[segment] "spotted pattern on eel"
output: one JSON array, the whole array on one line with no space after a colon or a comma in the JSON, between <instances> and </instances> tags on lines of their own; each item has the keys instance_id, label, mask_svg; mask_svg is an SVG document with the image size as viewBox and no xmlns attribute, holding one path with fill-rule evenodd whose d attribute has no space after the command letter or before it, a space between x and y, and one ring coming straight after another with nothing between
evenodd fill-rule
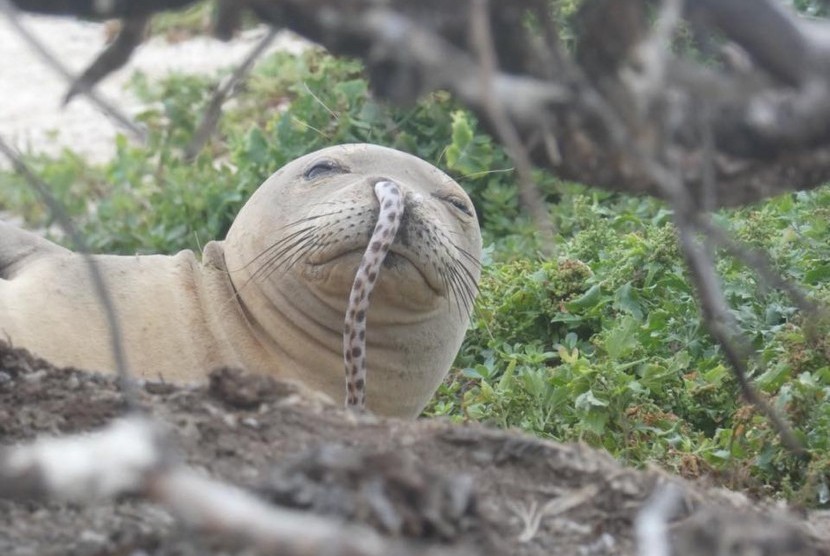
<instances>
[{"instance_id":1,"label":"spotted pattern on eel","mask_svg":"<svg viewBox=\"0 0 830 556\"><path fill-rule=\"evenodd\" d=\"M365 252L361 260L351 291L345 319L343 341L347 394L346 392L346 407L365 408L366 369L366 323L370 297L379 274L383 262L402 222L404 207L403 195L398 185L393 182L384 180L376 183L374 189L379 205L378 219Z\"/></svg>"}]
</instances>

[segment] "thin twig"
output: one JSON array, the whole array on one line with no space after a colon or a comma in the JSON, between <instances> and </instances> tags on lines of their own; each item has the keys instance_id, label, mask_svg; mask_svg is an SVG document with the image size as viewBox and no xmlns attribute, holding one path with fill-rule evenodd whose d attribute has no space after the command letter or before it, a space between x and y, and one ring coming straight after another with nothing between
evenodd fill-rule
<instances>
[{"instance_id":1,"label":"thin twig","mask_svg":"<svg viewBox=\"0 0 830 556\"><path fill-rule=\"evenodd\" d=\"M737 324L728 307L715 267L711 253L696 240L695 216L698 212L694 204L671 172L659 172L663 177L666 189L673 192L671 197L675 223L677 227L681 249L695 287L703 318L711 335L721 347L738 383L742 396L759 410L772 424L785 446L796 455L808 455L807 451L778 412L761 397L748 378L746 360L752 351L746 339L737 330Z\"/></svg>"},{"instance_id":2,"label":"thin twig","mask_svg":"<svg viewBox=\"0 0 830 556\"><path fill-rule=\"evenodd\" d=\"M781 438L784 445L796 455L807 455L807 451L778 412L761 397L747 376L746 359L751 350L745 339L734 332L737 326L729 310L714 268L714 262L708 255L705 249L698 244L694 238L694 227L682 216L676 219L682 250L696 288L704 319L711 334L720 345L737 381L743 397L769 419Z\"/></svg>"},{"instance_id":3,"label":"thin twig","mask_svg":"<svg viewBox=\"0 0 830 556\"><path fill-rule=\"evenodd\" d=\"M520 198L524 207L529 213L540 234L540 248L546 257L555 254L555 230L545 202L533 178L533 166L527 151L523 145L518 132L494 93L494 77L497 73L496 58L491 34L487 0L476 0L472 3L471 28L472 42L478 56L481 67L480 78L483 107L516 167Z\"/></svg>"},{"instance_id":4,"label":"thin twig","mask_svg":"<svg viewBox=\"0 0 830 556\"><path fill-rule=\"evenodd\" d=\"M743 397L760 411L770 422L787 448L797 455L807 455L805 448L779 413L763 399L755 389L747 375L747 358L752 351L748 342L739 332L734 318L730 312L715 267L713 256L705 246L701 246L694 236L699 231L695 224L701 211L700 204L693 199L680 177L681 173L677 168L669 168L660 160L672 160L665 151L669 142L651 140L644 145L635 141L624 142L614 141L617 147L640 166L645 174L656 184L663 198L669 202L674 211L674 220L678 230L680 246L696 290L704 322L715 341L720 345L736 379ZM646 39L645 43L655 43L660 40L659 36L675 22L676 0L664 0L664 14L665 24L654 31L654 36ZM617 115L612 108L599 99L601 110L596 111L606 122L608 129L625 129L624 120ZM658 80L664 80L667 74L664 67L654 67L650 69L651 79L659 81L651 83L650 90L659 90L664 84ZM667 56L653 57L653 64L666 66L672 59ZM714 172L704 171L704 178L714 180ZM714 190L716 183L707 183L703 188ZM714 164L712 158L703 164ZM664 135L673 130L663 130ZM630 137L632 133L622 133Z\"/></svg>"},{"instance_id":5,"label":"thin twig","mask_svg":"<svg viewBox=\"0 0 830 556\"><path fill-rule=\"evenodd\" d=\"M32 171L17 152L0 137L0 150L10 161L15 169L26 181L46 205L51 213L73 245L74 250L80 255L86 265L97 297L101 305L110 328L110 341L119 383L129 409L138 409L138 401L136 386L131 377L123 347L123 336L116 309L105 280L93 257L89 253L89 248L85 239L74 224L59 200L52 194L51 188Z\"/></svg>"},{"instance_id":6,"label":"thin twig","mask_svg":"<svg viewBox=\"0 0 830 556\"><path fill-rule=\"evenodd\" d=\"M700 213L695 216L695 226L718 246L724 249L730 254L757 272L758 276L770 287L784 291L788 295L798 308L810 316L814 316L827 308L820 305L818 301L810 299L805 292L795 284L785 278L775 269L772 261L767 253L761 250L752 248L746 244L742 244L733 238L721 227L716 224L704 213Z\"/></svg>"},{"instance_id":7,"label":"thin twig","mask_svg":"<svg viewBox=\"0 0 830 556\"><path fill-rule=\"evenodd\" d=\"M7 0L0 0L0 12L5 15L12 27L27 44L40 55L47 65L64 78L71 87L75 84L80 86L78 92L83 94L107 116L128 131L138 140L142 142L146 141L146 132L116 107L97 94L93 89L85 85L70 72L19 20L19 11Z\"/></svg>"},{"instance_id":8,"label":"thin twig","mask_svg":"<svg viewBox=\"0 0 830 556\"><path fill-rule=\"evenodd\" d=\"M220 118L222 106L225 100L252 69L255 61L261 56L277 35L278 29L271 27L267 33L254 47L242 62L227 79L224 83L217 88L208 104L202 119L190 142L185 149L185 158L191 160L196 157L212 134L216 127Z\"/></svg>"},{"instance_id":9,"label":"thin twig","mask_svg":"<svg viewBox=\"0 0 830 556\"><path fill-rule=\"evenodd\" d=\"M114 71L122 67L130 58L133 52L142 41L150 18L149 14L143 14L124 19L121 23L121 28L115 40L109 45L71 86L63 100L64 105L68 104L79 92L90 91L95 84Z\"/></svg>"},{"instance_id":10,"label":"thin twig","mask_svg":"<svg viewBox=\"0 0 830 556\"><path fill-rule=\"evenodd\" d=\"M671 57L671 38L680 20L682 9L682 0L664 0L650 36L635 48L635 55L638 60L638 72L624 71L621 78L625 81L635 100L640 105L641 113L646 114L658 95L663 93L668 62Z\"/></svg>"}]
</instances>

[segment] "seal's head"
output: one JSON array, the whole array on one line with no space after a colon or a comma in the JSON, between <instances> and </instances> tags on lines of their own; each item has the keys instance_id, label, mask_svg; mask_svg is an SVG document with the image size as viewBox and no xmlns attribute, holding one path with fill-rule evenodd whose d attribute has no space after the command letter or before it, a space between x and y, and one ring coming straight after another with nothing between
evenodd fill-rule
<instances>
[{"instance_id":1,"label":"seal's head","mask_svg":"<svg viewBox=\"0 0 830 556\"><path fill-rule=\"evenodd\" d=\"M225 262L244 314L257 336L274 357L273 372L279 376L295 378L340 400L344 392L342 350L344 318L356 273L378 219L379 206L374 187L380 182L396 183L403 197L403 216L376 280L367 321L368 408L383 415L414 416L421 411L450 367L464 336L480 274L481 236L472 202L458 183L429 163L406 153L378 146L359 144L327 148L292 161L269 178L251 198L234 221L225 242Z\"/></svg>"}]
</instances>

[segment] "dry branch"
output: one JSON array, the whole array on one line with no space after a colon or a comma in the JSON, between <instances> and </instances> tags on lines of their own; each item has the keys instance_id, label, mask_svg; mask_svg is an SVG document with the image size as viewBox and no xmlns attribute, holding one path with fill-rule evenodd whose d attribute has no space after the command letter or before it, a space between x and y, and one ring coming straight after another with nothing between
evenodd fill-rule
<instances>
[{"instance_id":1,"label":"dry branch","mask_svg":"<svg viewBox=\"0 0 830 556\"><path fill-rule=\"evenodd\" d=\"M212 134L218 124L221 114L222 105L227 98L251 70L255 62L273 41L276 35L276 29L271 29L254 47L242 62L233 72L216 90L212 96L191 141L185 149L185 158L194 159Z\"/></svg>"},{"instance_id":2,"label":"dry branch","mask_svg":"<svg viewBox=\"0 0 830 556\"><path fill-rule=\"evenodd\" d=\"M266 22L292 30L327 47L332 53L358 56L366 62L377 95L398 102L410 102L422 94L442 87L451 91L498 133L506 118L536 165L545 167L564 178L613 190L664 196L659 185L625 147L625 143L660 144L678 162L683 184L694 201L702 199L705 178L700 120L708 119L713 131L716 186L715 207L742 205L788 191L814 188L830 178L830 110L830 23L802 21L774 0L756 0L750 10L741 0L703 0L685 3L685 20L704 33L720 33L730 45L736 45L752 63L741 72L728 65L705 64L666 49L664 88L649 90L651 110L636 111L642 92L626 75L641 73L650 35L646 0L584 0L577 19L577 49L572 56L561 42L561 22L554 20L541 0L486 3L494 58L491 92L481 91L482 78L489 73L476 41L469 36L469 23L479 0L462 0L450 3L397 0L248 0L244 5ZM20 9L87 16L96 15L95 6L106 4L106 17L128 17L187 5L184 0L159 0L143 3L15 0ZM530 11L536 16L544 30L544 41L534 40L523 23L523 13ZM607 128L609 110L621 124L620 130ZM512 138L497 133L511 151ZM699 111L702 101L710 107ZM670 115L672 126L664 125Z\"/></svg>"},{"instance_id":3,"label":"dry branch","mask_svg":"<svg viewBox=\"0 0 830 556\"><path fill-rule=\"evenodd\" d=\"M647 35L639 1L611 2L615 17L600 18L599 32L590 33L590 13L602 13L607 1L587 0L582 11L588 22L577 52L609 53L606 57L589 56L563 57L561 45L551 46L552 78L502 73L493 76L497 98L535 162L568 179L615 190L662 195L660 187L615 138L622 130L625 142L664 143L674 158L681 160L682 179L693 200L701 197L704 182L698 105L702 91L710 103L716 149L717 207L744 204L786 191L815 187L830 176L830 166L817 135L827 131L821 120L807 116L815 109L821 110L830 96L817 94L828 89L825 73L818 73L802 87L793 88L759 65L751 79L724 68L710 68L667 52L667 85L656 93L655 105L671 108L674 125L663 130L664 114L649 111L639 115L630 110L638 96L620 77L620 70L639 64L634 54ZM398 102L437 88L447 88L495 128L479 87L482 69L470 47L455 40L466 35L465 25L450 17L441 26L424 23L426 16L410 4L359 0L338 4L323 1L261 0L251 5L266 21L287 26L336 52L361 56L367 63L377 93ZM807 33L786 14L770 21L797 33L808 45L817 31ZM551 159L544 137L552 133L562 153L560 160ZM623 125L621 130L608 129L605 113L609 108ZM453 10L472 12L473 0L456 3ZM493 37L503 35L497 17L491 17ZM755 44L738 35L735 41L747 48ZM762 53L749 53L773 66ZM490 9L497 12L504 3L492 3ZM708 13L704 2L695 14ZM501 61L505 52L495 52Z\"/></svg>"},{"instance_id":4,"label":"dry branch","mask_svg":"<svg viewBox=\"0 0 830 556\"><path fill-rule=\"evenodd\" d=\"M89 90L102 79L125 64L129 59L137 46L142 42L149 20L149 15L140 15L123 20L118 34L111 44L103 51L99 55L86 71L71 86L64 98L64 104L69 103L73 97L80 92Z\"/></svg>"},{"instance_id":5,"label":"dry branch","mask_svg":"<svg viewBox=\"0 0 830 556\"><path fill-rule=\"evenodd\" d=\"M21 10L37 13L53 15L68 15L87 18L105 19L118 18L129 18L134 16L154 13L160 11L179 9L196 2L196 0L143 0L139 2L127 1L73 0L10 0Z\"/></svg>"},{"instance_id":6,"label":"dry branch","mask_svg":"<svg viewBox=\"0 0 830 556\"><path fill-rule=\"evenodd\" d=\"M639 556L668 556L672 553L669 535L669 522L682 500L683 493L680 486L671 483L656 486L650 500L641 509L635 522L635 527L639 550Z\"/></svg>"},{"instance_id":7,"label":"dry branch","mask_svg":"<svg viewBox=\"0 0 830 556\"><path fill-rule=\"evenodd\" d=\"M360 526L343 524L334 520L274 506L235 486L203 476L169 458L166 435L158 425L143 417L134 416L118 420L98 432L59 438L42 438L29 445L6 448L0 451L0 498L22 499L48 499L83 504L113 499L126 494L139 496L159 504L184 523L198 530L226 535L268 551L288 555L328 554L346 556L374 556L416 553L402 545L384 540L373 530Z\"/></svg>"},{"instance_id":8,"label":"dry branch","mask_svg":"<svg viewBox=\"0 0 830 556\"><path fill-rule=\"evenodd\" d=\"M555 249L555 230L541 193L534 182L532 163L516 129L506 113L504 102L496 98L494 83L494 76L498 70L493 38L490 33L491 27L487 5L487 0L478 0L473 5L470 34L473 45L482 68L480 74L480 89L483 95L482 105L515 165L518 181L519 196L524 208L531 216L541 236L540 244L548 256L552 255Z\"/></svg>"}]
</instances>

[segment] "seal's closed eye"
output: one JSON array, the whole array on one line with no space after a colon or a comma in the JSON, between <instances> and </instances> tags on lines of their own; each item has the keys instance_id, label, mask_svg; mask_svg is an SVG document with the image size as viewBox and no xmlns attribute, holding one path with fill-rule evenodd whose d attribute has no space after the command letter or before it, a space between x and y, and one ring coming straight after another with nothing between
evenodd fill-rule
<instances>
[{"instance_id":1,"label":"seal's closed eye","mask_svg":"<svg viewBox=\"0 0 830 556\"><path fill-rule=\"evenodd\" d=\"M473 212L467 203L462 199L454 195L449 195L441 199L450 204L454 207L468 216L473 216Z\"/></svg>"},{"instance_id":2,"label":"seal's closed eye","mask_svg":"<svg viewBox=\"0 0 830 556\"><path fill-rule=\"evenodd\" d=\"M312 180L320 177L326 174L333 173L342 173L346 171L344 167L334 160L327 158L323 158L315 161L307 168L303 175L306 180Z\"/></svg>"}]
</instances>

